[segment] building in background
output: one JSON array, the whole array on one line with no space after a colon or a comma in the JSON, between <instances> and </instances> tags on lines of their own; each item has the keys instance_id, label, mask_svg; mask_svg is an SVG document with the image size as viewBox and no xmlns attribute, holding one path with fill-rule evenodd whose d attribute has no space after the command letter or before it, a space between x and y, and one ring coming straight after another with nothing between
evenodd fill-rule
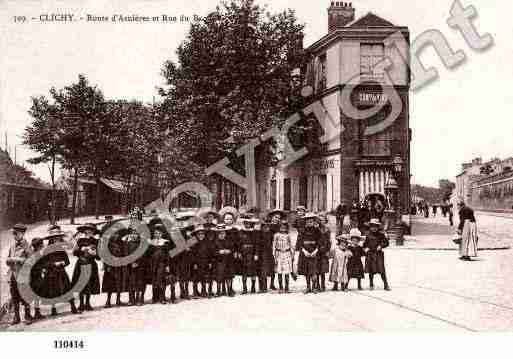
<instances>
[{"instance_id":1,"label":"building in background","mask_svg":"<svg viewBox=\"0 0 513 359\"><path fill-rule=\"evenodd\" d=\"M462 172L456 176L456 187L455 192L458 198L465 200L468 204L477 209L493 210L504 211L513 209L513 157L502 160L498 158L494 158L487 162L483 162L482 158L475 158L471 162L462 164Z\"/></svg>"},{"instance_id":2,"label":"building in background","mask_svg":"<svg viewBox=\"0 0 513 359\"><path fill-rule=\"evenodd\" d=\"M403 213L407 213L410 201L410 150L411 132L409 128L409 93L410 79L409 66L401 57L400 53L409 53L409 31L407 27L397 26L371 12L355 21L355 10L351 3L332 2L328 10L328 34L308 47L307 51L311 59L306 70L307 83L314 90L309 102L320 101L335 123L339 123L345 128L343 132L327 123L322 123L323 135L332 140L324 144L317 153L311 153L283 170L262 163L257 169L257 193L259 207L264 209L277 208L288 210L303 204L313 211L331 211L342 201L349 203L354 200L361 201L371 198L378 198L387 203L387 188L394 188L397 192L397 203ZM390 80L388 84L398 93L402 104L402 111L391 125L372 135L365 135L366 127L383 121L391 111L391 105L386 93L378 82L384 79L386 73L381 61L388 57L394 65L386 70ZM362 111L382 104L381 110L369 118L362 120L355 120L345 115L338 105L344 89L352 89L352 104ZM384 46L385 39L398 31L407 41L401 44L402 48Z\"/></svg>"}]
</instances>

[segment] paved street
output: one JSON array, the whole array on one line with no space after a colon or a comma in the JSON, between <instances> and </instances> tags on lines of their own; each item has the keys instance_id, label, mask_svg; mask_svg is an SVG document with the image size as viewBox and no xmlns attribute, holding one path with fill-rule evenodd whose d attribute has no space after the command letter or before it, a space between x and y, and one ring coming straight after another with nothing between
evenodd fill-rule
<instances>
[{"instance_id":1,"label":"paved street","mask_svg":"<svg viewBox=\"0 0 513 359\"><path fill-rule=\"evenodd\" d=\"M368 282L364 281L364 291L357 291L353 282L349 292L330 292L314 295L303 295L304 281L301 277L292 285L293 293L288 295L270 294L183 301L175 305L147 305L143 307L100 309L76 316L62 315L55 319L43 321L29 326L19 325L8 330L54 331L93 330L167 330L195 332L200 331L315 331L319 330L342 331L425 330L432 331L500 331L513 329L513 286L511 286L513 250L482 250L477 260L470 262L458 261L457 253L445 244L453 230L449 228L447 219L440 217L427 219L416 217L414 233L417 242L431 241L432 250L420 245L418 249L407 243L406 249L393 246L386 250L386 262L392 292L383 292L380 280L376 278L377 287L375 291L368 290ZM481 239L491 248L496 240L502 247L513 243L513 219L479 213L478 220ZM105 299L103 295L95 299L94 305L101 307ZM434 247L435 242L439 244L439 250Z\"/></svg>"}]
</instances>

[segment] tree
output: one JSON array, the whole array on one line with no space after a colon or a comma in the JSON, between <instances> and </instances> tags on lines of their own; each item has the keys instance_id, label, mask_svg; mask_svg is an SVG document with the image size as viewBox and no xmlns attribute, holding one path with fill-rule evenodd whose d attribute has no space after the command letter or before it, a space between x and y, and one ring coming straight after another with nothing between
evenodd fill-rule
<instances>
[{"instance_id":1,"label":"tree","mask_svg":"<svg viewBox=\"0 0 513 359\"><path fill-rule=\"evenodd\" d=\"M202 165L208 165L231 152L249 138L254 138L270 127L281 125L284 118L296 109L302 100L292 71L301 67L304 61L302 41L303 37L303 25L299 24L292 9L271 15L265 8L254 4L254 0L234 0L229 2L224 2L205 18L192 24L188 37L177 50L178 62L166 61L162 73L166 81L166 87L160 90L165 99L162 121L175 136L176 145L190 153L190 158Z\"/></svg>"},{"instance_id":2,"label":"tree","mask_svg":"<svg viewBox=\"0 0 513 359\"><path fill-rule=\"evenodd\" d=\"M63 149L62 135L63 131L58 114L58 107L51 103L43 96L31 98L32 104L29 113L34 119L31 126L26 127L23 138L23 143L40 155L29 159L27 162L35 164L47 163L50 173L52 190L50 212L50 220L52 224L55 222L55 203L56 199L55 192L55 173L57 161L62 159Z\"/></svg>"},{"instance_id":3,"label":"tree","mask_svg":"<svg viewBox=\"0 0 513 359\"><path fill-rule=\"evenodd\" d=\"M456 187L455 183L452 182L446 179L439 180L440 197L441 197L443 201L445 201L449 200L452 193L455 187Z\"/></svg>"}]
</instances>

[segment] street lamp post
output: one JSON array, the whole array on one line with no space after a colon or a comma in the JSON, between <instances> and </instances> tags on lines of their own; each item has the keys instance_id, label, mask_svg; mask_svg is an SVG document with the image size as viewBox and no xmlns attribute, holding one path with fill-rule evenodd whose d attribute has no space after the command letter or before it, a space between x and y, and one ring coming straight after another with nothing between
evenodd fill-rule
<instances>
[{"instance_id":1,"label":"street lamp post","mask_svg":"<svg viewBox=\"0 0 513 359\"><path fill-rule=\"evenodd\" d=\"M400 188L397 179L399 179L399 184L402 175L404 163L400 156L395 156L392 162L393 170L385 186L385 192L388 202L388 209L385 213L385 228L390 235L394 237L397 245L404 245L403 230L399 220L402 213L402 208L400 194L399 192Z\"/></svg>"}]
</instances>

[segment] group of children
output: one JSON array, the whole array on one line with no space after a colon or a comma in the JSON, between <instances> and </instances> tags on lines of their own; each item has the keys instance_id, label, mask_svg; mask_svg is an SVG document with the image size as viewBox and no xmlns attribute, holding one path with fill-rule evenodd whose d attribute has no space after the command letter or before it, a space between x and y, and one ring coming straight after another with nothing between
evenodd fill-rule
<instances>
[{"instance_id":1,"label":"group of children","mask_svg":"<svg viewBox=\"0 0 513 359\"><path fill-rule=\"evenodd\" d=\"M79 226L74 237L72 253L77 258L71 280L65 269L70 263L64 242L65 235L58 226L51 227L45 238L34 238L30 246L24 238L25 226L17 225L13 228L14 240L7 262L10 268L11 296L15 314L13 324L20 323L19 309L22 304L25 309L25 319L28 323L43 318L39 304L51 303L51 316L57 315L55 298L70 304L72 313L93 310L90 301L92 295L106 293L105 307L111 307L112 294L116 295L115 305L123 305L120 294L128 292L129 305L143 305L147 286L152 285L152 302L166 304L182 299L235 295L233 284L234 276L240 276L242 281L242 294L253 293L264 293L271 289L287 294L290 290L290 278L297 281L297 274L306 278L306 293L315 293L326 290L326 275L333 284L332 290L346 290L351 278L357 279L357 288L361 291L365 271L369 273L370 289L374 288L373 275L379 273L383 280L385 289L389 290L384 265L383 249L388 246L388 240L380 228L379 220L373 219L369 222L370 231L364 237L356 227L349 232L336 237L337 244L332 244L327 216L306 213L306 208L299 206L293 226L297 231L297 241L292 238L286 213L280 210L273 211L262 221L254 214L238 218L235 211L209 212L204 215L200 224L185 220L178 227L169 227L156 213L148 222L150 237L145 240L135 225L115 230L111 228L115 222L110 221L99 231L93 223ZM18 274L22 265L30 256L36 256L35 264L30 271L30 286L35 294L34 303L35 315L31 317L30 300L20 295ZM175 239L180 234L187 244L178 250ZM103 261L103 278L100 286L99 261ZM76 308L73 292L78 293L79 304Z\"/></svg>"}]
</instances>

